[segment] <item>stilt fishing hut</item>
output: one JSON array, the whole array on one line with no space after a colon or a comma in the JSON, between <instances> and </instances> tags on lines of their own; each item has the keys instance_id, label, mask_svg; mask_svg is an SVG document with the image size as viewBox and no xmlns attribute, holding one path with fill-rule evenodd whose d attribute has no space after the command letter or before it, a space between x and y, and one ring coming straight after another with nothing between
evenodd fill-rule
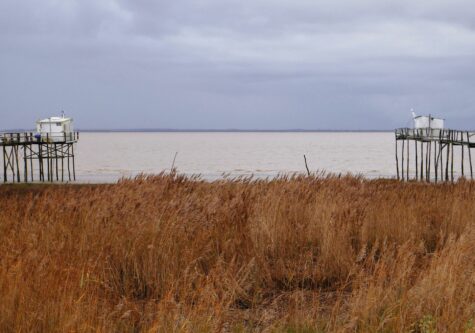
<instances>
[{"instance_id":1,"label":"stilt fishing hut","mask_svg":"<svg viewBox=\"0 0 475 333\"><path fill-rule=\"evenodd\" d=\"M475 147L475 132L446 129L444 119L437 118L430 116L416 116L413 112L413 120L414 124L413 128L400 128L395 130L396 148L395 154L396 158L396 164L397 178L403 180L418 179L428 181L454 181L456 174L464 177L469 175L472 180L473 176L472 156L471 149ZM454 165L454 150L459 160L460 165Z\"/></svg>"},{"instance_id":2,"label":"stilt fishing hut","mask_svg":"<svg viewBox=\"0 0 475 333\"><path fill-rule=\"evenodd\" d=\"M51 117L37 121L36 126L36 133L32 132L10 132L0 133L0 144L3 154L3 178L4 182L13 181L11 182L48 181L62 181L66 180L76 180L74 146L79 138L79 133L73 130L73 118L65 117L63 112L62 117Z\"/></svg>"}]
</instances>

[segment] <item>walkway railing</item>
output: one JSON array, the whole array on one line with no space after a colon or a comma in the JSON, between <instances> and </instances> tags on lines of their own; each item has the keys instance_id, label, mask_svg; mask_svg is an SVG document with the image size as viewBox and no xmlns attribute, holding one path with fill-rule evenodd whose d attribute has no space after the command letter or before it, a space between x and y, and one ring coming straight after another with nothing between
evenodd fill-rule
<instances>
[{"instance_id":1,"label":"walkway railing","mask_svg":"<svg viewBox=\"0 0 475 333\"><path fill-rule=\"evenodd\" d=\"M13 145L29 144L40 143L64 143L77 142L79 138L79 132L59 133L49 133L43 134L31 132L4 132L0 134L0 146Z\"/></svg>"}]
</instances>

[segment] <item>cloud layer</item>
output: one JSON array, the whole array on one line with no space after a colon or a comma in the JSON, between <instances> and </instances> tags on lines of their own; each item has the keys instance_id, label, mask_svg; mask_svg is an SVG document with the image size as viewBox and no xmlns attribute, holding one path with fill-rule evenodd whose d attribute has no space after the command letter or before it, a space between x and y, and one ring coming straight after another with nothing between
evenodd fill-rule
<instances>
[{"instance_id":1,"label":"cloud layer","mask_svg":"<svg viewBox=\"0 0 475 333\"><path fill-rule=\"evenodd\" d=\"M208 0L200 1L107 0L101 1L5 0L0 3L0 100L1 128L28 128L37 118L65 111L73 115L80 128L126 128L359 129L386 129L408 125L410 107L421 113L431 113L445 117L449 126L475 129L475 65L475 7L468 1L362 1L258 0L253 2Z\"/></svg>"}]
</instances>

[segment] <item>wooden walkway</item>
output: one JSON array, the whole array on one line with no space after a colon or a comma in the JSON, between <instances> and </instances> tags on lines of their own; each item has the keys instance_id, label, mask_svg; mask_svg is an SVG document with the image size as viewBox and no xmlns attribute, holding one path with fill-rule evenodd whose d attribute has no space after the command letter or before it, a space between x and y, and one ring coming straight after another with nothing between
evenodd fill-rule
<instances>
[{"instance_id":1,"label":"wooden walkway","mask_svg":"<svg viewBox=\"0 0 475 333\"><path fill-rule=\"evenodd\" d=\"M45 136L40 137L31 132L17 132L13 133L0 133L0 147L2 147L3 157L3 178L4 182L13 181L11 182L46 181L54 181L75 180L75 164L74 145L79 139L79 133L75 132L52 135L48 134Z\"/></svg>"},{"instance_id":2,"label":"wooden walkway","mask_svg":"<svg viewBox=\"0 0 475 333\"><path fill-rule=\"evenodd\" d=\"M472 153L470 149L475 148L475 132L446 129L423 128L419 129L403 128L395 129L396 149L396 169L398 179L405 180L416 179L428 181L454 181L456 173L463 177L469 176L473 179ZM459 157L459 165L454 165L454 150Z\"/></svg>"}]
</instances>

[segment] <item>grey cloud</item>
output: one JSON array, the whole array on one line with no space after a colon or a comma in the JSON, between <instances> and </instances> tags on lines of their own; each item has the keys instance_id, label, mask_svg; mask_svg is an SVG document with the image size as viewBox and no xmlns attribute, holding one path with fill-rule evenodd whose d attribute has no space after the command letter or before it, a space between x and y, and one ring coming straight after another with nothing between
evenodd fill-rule
<instances>
[{"instance_id":1,"label":"grey cloud","mask_svg":"<svg viewBox=\"0 0 475 333\"><path fill-rule=\"evenodd\" d=\"M28 127L36 118L58 112L63 108L74 115L80 128L226 128L385 129L405 125L411 107L422 113L441 114L454 127L475 128L474 98L475 8L466 0L444 1L313 1L265 0L249 2L208 0L200 1L105 0L61 1L3 0L0 5L0 111L3 121L0 128Z\"/></svg>"}]
</instances>

